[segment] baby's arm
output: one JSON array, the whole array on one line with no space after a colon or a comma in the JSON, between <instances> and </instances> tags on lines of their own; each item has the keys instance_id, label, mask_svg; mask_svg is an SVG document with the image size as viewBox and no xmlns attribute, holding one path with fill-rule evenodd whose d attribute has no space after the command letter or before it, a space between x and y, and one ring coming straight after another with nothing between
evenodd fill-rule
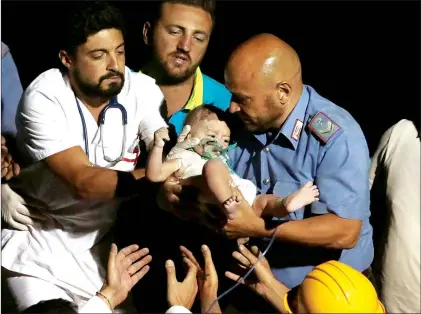
<instances>
[{"instance_id":1,"label":"baby's arm","mask_svg":"<svg viewBox=\"0 0 421 314\"><path fill-rule=\"evenodd\" d=\"M271 216L280 218L285 216L301 208L314 202L319 200L319 191L316 185L313 185L313 182L308 182L296 191L285 197L281 197L273 194L258 195L253 205L253 207L258 214L260 213L264 216Z\"/></svg>"},{"instance_id":2,"label":"baby's arm","mask_svg":"<svg viewBox=\"0 0 421 314\"><path fill-rule=\"evenodd\" d=\"M148 155L146 166L146 178L152 182L162 182L166 180L169 176L180 168L180 160L176 159L165 161L163 161L163 150L165 141L169 141L169 136L167 128L161 128L155 132L154 137L153 145Z\"/></svg>"}]
</instances>

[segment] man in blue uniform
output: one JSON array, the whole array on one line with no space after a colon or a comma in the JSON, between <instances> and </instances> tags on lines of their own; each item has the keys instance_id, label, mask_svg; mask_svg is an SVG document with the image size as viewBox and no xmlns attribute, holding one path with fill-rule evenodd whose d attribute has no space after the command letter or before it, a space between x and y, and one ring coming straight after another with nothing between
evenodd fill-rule
<instances>
[{"instance_id":1,"label":"man in blue uniform","mask_svg":"<svg viewBox=\"0 0 421 314\"><path fill-rule=\"evenodd\" d=\"M17 132L16 127L15 120L18 104L22 95L23 90L18 71L10 50L8 46L1 42L1 70L2 74L1 87L1 147L2 163L1 168L2 170L1 177L8 181L10 179L14 176L19 174L20 170L19 166L12 157L15 157L14 145L16 133Z\"/></svg>"},{"instance_id":2,"label":"man in blue uniform","mask_svg":"<svg viewBox=\"0 0 421 314\"><path fill-rule=\"evenodd\" d=\"M239 116L249 132L241 138L236 149L231 152L233 166L240 176L253 181L261 192L286 196L308 181L314 181L320 191L320 200L282 219L276 218L277 213L262 213L263 218L272 217L281 223L274 235L279 241L271 250L269 257L276 277L291 288L301 283L307 273L317 264L334 257L360 271L364 271L369 268L373 258L372 228L369 222L369 186L368 173L370 164L368 148L361 128L349 113L318 94L313 88L302 83L300 62L296 53L290 46L273 35L263 34L252 38L237 48L229 60L225 74L227 87L233 94L229 111ZM246 214L237 221L229 221L224 229L228 235L270 237L275 230L266 228L261 218ZM253 52L253 59L248 58Z\"/></svg>"},{"instance_id":3,"label":"man in blue uniform","mask_svg":"<svg viewBox=\"0 0 421 314\"><path fill-rule=\"evenodd\" d=\"M368 173L370 164L368 148L362 130L349 113L321 96L313 88L302 84L300 61L296 53L288 44L271 34L261 34L250 39L236 49L230 57L225 74L226 85L232 94L230 112L238 116L245 126L246 132L242 132L237 147L230 152L232 165L239 175L254 182L260 192L285 196L296 190L299 186L311 180L320 188L320 200L284 218L280 218L278 213L256 213L243 201L239 206L238 218L227 221L223 229L226 235L233 238L250 237L265 241L273 235L277 238L267 256L275 276L289 288L299 285L305 277L316 265L335 258L361 271L368 270L373 258L372 228L369 222L369 186ZM167 200L171 199L173 207L177 205L174 199L179 199L180 186L169 180L164 185ZM249 299L243 297L240 301L244 304ZM273 225L279 225L275 230Z\"/></svg>"}]
</instances>

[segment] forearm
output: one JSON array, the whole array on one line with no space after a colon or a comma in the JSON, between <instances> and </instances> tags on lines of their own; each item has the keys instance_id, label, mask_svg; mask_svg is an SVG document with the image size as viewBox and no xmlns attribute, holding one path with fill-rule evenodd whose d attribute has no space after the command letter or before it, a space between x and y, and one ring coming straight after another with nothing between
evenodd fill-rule
<instances>
[{"instance_id":1,"label":"forearm","mask_svg":"<svg viewBox=\"0 0 421 314\"><path fill-rule=\"evenodd\" d=\"M275 309L281 313L288 313L288 312L285 306L284 301L285 297L290 289L289 289L283 284L274 278L270 285L267 285L267 291L264 293L263 298L268 302L273 305Z\"/></svg>"},{"instance_id":2,"label":"forearm","mask_svg":"<svg viewBox=\"0 0 421 314\"><path fill-rule=\"evenodd\" d=\"M180 164L179 159L175 159L169 160L163 162L163 147L153 146L149 153L147 160L145 174L148 180L152 182L163 182L172 174L180 168Z\"/></svg>"},{"instance_id":3,"label":"forearm","mask_svg":"<svg viewBox=\"0 0 421 314\"><path fill-rule=\"evenodd\" d=\"M204 313L210 313L217 314L222 313L221 309L220 308L219 302L217 301L217 297L216 293L209 296L205 296L201 297L201 312ZM213 306L212 307L212 308L209 307Z\"/></svg>"},{"instance_id":4,"label":"forearm","mask_svg":"<svg viewBox=\"0 0 421 314\"><path fill-rule=\"evenodd\" d=\"M77 197L84 199L101 199L108 200L116 197L116 192L119 182L118 176L119 177L118 171L98 167L89 167L85 171L81 171L79 175L75 181L74 188ZM144 176L144 169L137 169L130 173L133 177L134 183L139 180Z\"/></svg>"},{"instance_id":5,"label":"forearm","mask_svg":"<svg viewBox=\"0 0 421 314\"><path fill-rule=\"evenodd\" d=\"M163 147L153 146L149 152L146 164L146 170L145 172L146 176L150 181L155 182L162 181L162 176L163 154Z\"/></svg>"},{"instance_id":6,"label":"forearm","mask_svg":"<svg viewBox=\"0 0 421 314\"><path fill-rule=\"evenodd\" d=\"M338 217L334 214L329 213L323 215L307 218L300 220L289 221L278 226L275 235L277 240L316 247L321 247L333 249L349 249L355 246L356 242L355 237L355 233L360 231L362 221L350 220ZM265 231L265 236L270 237L274 230L274 229Z\"/></svg>"}]
</instances>

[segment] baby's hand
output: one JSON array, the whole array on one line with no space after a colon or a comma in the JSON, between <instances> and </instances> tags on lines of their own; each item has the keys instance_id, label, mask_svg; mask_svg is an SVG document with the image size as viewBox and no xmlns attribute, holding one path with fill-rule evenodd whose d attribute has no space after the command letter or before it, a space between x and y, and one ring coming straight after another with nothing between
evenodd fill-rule
<instances>
[{"instance_id":1,"label":"baby's hand","mask_svg":"<svg viewBox=\"0 0 421 314\"><path fill-rule=\"evenodd\" d=\"M157 147L161 148L164 147L165 143L165 141L170 141L168 129L169 128L163 127L159 129L154 133L154 146Z\"/></svg>"}]
</instances>

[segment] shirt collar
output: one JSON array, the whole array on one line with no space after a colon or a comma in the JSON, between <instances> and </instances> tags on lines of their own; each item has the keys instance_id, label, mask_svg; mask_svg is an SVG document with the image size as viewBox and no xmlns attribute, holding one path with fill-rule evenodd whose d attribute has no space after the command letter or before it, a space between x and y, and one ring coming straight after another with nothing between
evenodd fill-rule
<instances>
[{"instance_id":1,"label":"shirt collar","mask_svg":"<svg viewBox=\"0 0 421 314\"><path fill-rule=\"evenodd\" d=\"M302 93L299 100L297 104L281 128L280 133L284 135L288 139L296 150L301 134L302 130L304 127L304 119L307 107L309 100L309 93L304 85Z\"/></svg>"},{"instance_id":2,"label":"shirt collar","mask_svg":"<svg viewBox=\"0 0 421 314\"><path fill-rule=\"evenodd\" d=\"M203 82L203 75L200 69L200 67L197 67L195 74L195 76L192 93L191 93L190 97L187 102L183 108L185 110L191 110L203 104L204 85ZM141 69L139 72L142 73Z\"/></svg>"},{"instance_id":3,"label":"shirt collar","mask_svg":"<svg viewBox=\"0 0 421 314\"><path fill-rule=\"evenodd\" d=\"M201 71L199 67L197 67L195 75L195 78L192 92L190 97L184 108L184 109L189 110L191 110L203 104L203 76Z\"/></svg>"},{"instance_id":4,"label":"shirt collar","mask_svg":"<svg viewBox=\"0 0 421 314\"><path fill-rule=\"evenodd\" d=\"M299 100L297 104L284 123L279 131L272 139L268 141L268 133L257 135L255 136L262 144L266 146L273 142L282 134L291 144L295 150L297 147L302 131L304 127L304 119L309 100L309 94L305 86L304 87L302 93Z\"/></svg>"}]
</instances>

